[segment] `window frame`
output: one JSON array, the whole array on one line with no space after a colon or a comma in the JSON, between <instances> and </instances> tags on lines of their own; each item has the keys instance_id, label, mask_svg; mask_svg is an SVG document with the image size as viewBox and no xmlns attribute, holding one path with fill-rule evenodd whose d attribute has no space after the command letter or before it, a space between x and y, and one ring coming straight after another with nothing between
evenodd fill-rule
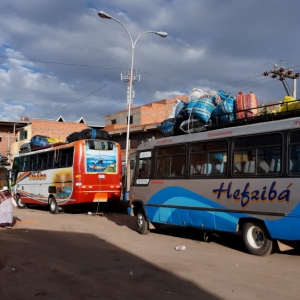
<instances>
[{"instance_id":1,"label":"window frame","mask_svg":"<svg viewBox=\"0 0 300 300\"><path fill-rule=\"evenodd\" d=\"M283 143L284 141L283 134L279 132L274 132L270 133L265 133L257 135L242 136L234 137L232 141L231 173L233 177L274 177L281 175L283 171L283 165L282 161L283 151ZM279 171L272 171L271 168L272 161L275 157L280 159ZM267 153L263 156L258 153L263 150ZM264 159L259 160L258 157L264 157ZM238 171L237 164L241 166ZM245 145L242 145L244 140Z\"/></svg>"}]
</instances>

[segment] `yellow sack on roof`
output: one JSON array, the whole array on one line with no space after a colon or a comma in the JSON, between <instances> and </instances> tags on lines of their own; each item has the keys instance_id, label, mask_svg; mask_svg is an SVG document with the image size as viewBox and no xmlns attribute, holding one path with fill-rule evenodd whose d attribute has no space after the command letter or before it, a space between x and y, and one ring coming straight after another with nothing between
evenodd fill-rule
<instances>
[{"instance_id":1,"label":"yellow sack on roof","mask_svg":"<svg viewBox=\"0 0 300 300\"><path fill-rule=\"evenodd\" d=\"M285 96L284 99L279 108L279 112L291 111L294 110L300 110L300 101L295 99L294 97L290 96Z\"/></svg>"}]
</instances>

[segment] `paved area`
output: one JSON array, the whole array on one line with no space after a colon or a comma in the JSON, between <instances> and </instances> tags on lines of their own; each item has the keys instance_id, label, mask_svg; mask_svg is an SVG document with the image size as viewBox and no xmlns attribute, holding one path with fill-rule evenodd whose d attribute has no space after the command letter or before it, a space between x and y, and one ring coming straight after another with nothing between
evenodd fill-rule
<instances>
[{"instance_id":1,"label":"paved area","mask_svg":"<svg viewBox=\"0 0 300 300\"><path fill-rule=\"evenodd\" d=\"M267 257L257 257L245 253L239 237L215 236L210 244L202 241L200 231L168 227L145 236L136 233L134 219L125 214L125 207L121 206L114 207L101 206L99 215L88 215L86 210L73 210L53 216L44 208L15 209L14 213L16 222L12 230L0 230L0 300L53 299L75 300L94 299L173 299L299 299L300 295L299 277L300 279L299 252L277 253ZM181 251L173 250L176 245L185 245L187 250Z\"/></svg>"}]
</instances>

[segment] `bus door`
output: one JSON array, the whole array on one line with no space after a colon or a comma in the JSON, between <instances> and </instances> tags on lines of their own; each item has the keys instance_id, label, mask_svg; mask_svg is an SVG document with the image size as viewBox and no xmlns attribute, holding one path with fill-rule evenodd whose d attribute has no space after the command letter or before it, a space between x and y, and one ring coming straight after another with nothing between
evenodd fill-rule
<instances>
[{"instance_id":1,"label":"bus door","mask_svg":"<svg viewBox=\"0 0 300 300\"><path fill-rule=\"evenodd\" d=\"M136 160L131 162L131 164L133 168L130 192L131 195L131 190L136 195L138 199L146 204L148 200L147 196L148 194L145 190L148 186L150 181L151 163L151 151L143 151L145 152L140 152L136 153Z\"/></svg>"},{"instance_id":2,"label":"bus door","mask_svg":"<svg viewBox=\"0 0 300 300\"><path fill-rule=\"evenodd\" d=\"M138 153L138 154L137 160L135 168L135 173L133 178L135 178L135 184L138 185L148 185L150 179L151 163L151 151L144 151L146 152L142 152Z\"/></svg>"}]
</instances>

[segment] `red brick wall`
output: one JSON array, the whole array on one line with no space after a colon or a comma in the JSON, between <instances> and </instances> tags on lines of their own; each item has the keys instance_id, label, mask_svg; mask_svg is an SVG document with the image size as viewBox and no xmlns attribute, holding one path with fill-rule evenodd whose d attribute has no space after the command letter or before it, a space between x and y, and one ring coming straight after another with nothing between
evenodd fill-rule
<instances>
[{"instance_id":1,"label":"red brick wall","mask_svg":"<svg viewBox=\"0 0 300 300\"><path fill-rule=\"evenodd\" d=\"M132 108L130 113L133 117L134 125L145 125L155 123L160 123L169 117L170 113L176 100L182 101L180 100L186 101L188 95L182 95L180 96L176 96L172 99L165 99L150 103L137 107ZM128 111L124 110L114 114L105 116L105 125L108 131L117 127L115 126L121 124L126 125L127 121ZM112 127L108 127L115 118L117 124Z\"/></svg>"},{"instance_id":2,"label":"red brick wall","mask_svg":"<svg viewBox=\"0 0 300 300\"><path fill-rule=\"evenodd\" d=\"M61 138L65 139L68 135L74 132L78 132L89 127L86 124L82 123L64 122L60 122L45 120L32 120L31 123L32 136L37 135L43 135L55 138Z\"/></svg>"},{"instance_id":3,"label":"red brick wall","mask_svg":"<svg viewBox=\"0 0 300 300\"><path fill-rule=\"evenodd\" d=\"M12 132L10 135L10 148L11 158L10 163L14 156L19 153L20 146L30 140L32 136L37 135L43 135L55 138L60 138L65 140L68 135L74 132L78 132L89 127L84 123L63 122L59 122L48 120L32 120L30 125L24 127L24 130L27 130L27 140L23 140L21 141L15 142L18 135L17 133L14 139ZM6 132L1 133L1 126L0 129L0 137L2 134L2 142L0 142L0 152L5 156L7 156L8 144L8 138L3 136L7 136L7 129L3 128Z\"/></svg>"},{"instance_id":4,"label":"red brick wall","mask_svg":"<svg viewBox=\"0 0 300 300\"><path fill-rule=\"evenodd\" d=\"M151 103L150 105L145 105L140 107L141 111L141 116L140 125L144 125L152 123L159 123L163 121L168 118L169 118L170 113L177 98L180 102L181 100L186 101L187 96L185 95L181 95L183 96L177 96L173 98L175 99L166 99Z\"/></svg>"}]
</instances>

